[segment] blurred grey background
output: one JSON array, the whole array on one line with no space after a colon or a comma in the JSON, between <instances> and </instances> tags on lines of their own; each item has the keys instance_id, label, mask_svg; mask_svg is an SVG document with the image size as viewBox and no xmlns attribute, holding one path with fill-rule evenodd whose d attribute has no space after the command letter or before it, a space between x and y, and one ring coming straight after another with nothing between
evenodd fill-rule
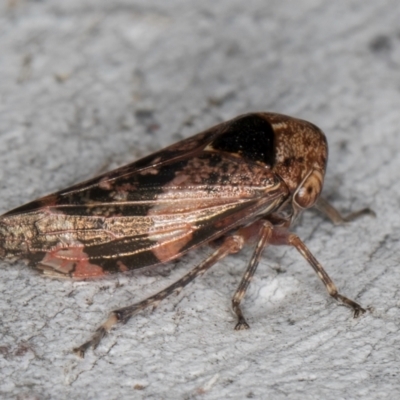
<instances>
[{"instance_id":1,"label":"blurred grey background","mask_svg":"<svg viewBox=\"0 0 400 400\"><path fill-rule=\"evenodd\" d=\"M155 312L146 311L111 333L94 352L89 351L84 361L76 358L70 350L87 339L111 309L137 302L175 280L208 253L205 248L186 257L164 276L123 275L92 283L47 280L21 263L0 266L0 394L2 398L34 399L123 399L127 398L166 399L241 399L245 398L292 399L365 399L398 398L400 394L399 374L400 196L400 23L399 0L364 1L288 0L213 1L155 0L95 0L41 1L5 0L0 7L0 210L4 212L35 198L133 160L239 114L252 111L274 111L310 120L326 132L331 150L324 194L342 212L369 206L378 213L375 219L366 217L346 226L335 227L316 212L307 212L295 229L344 293L371 310L355 321L350 311L331 300L312 270L293 248L267 248L243 307L252 330L236 332L229 303L250 255L250 249L226 259L176 297L164 301Z\"/></svg>"}]
</instances>

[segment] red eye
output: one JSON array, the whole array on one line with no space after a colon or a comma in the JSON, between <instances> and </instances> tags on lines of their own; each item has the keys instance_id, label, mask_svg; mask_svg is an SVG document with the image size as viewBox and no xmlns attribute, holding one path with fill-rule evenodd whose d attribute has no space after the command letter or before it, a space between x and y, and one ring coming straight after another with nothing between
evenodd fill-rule
<instances>
[{"instance_id":1,"label":"red eye","mask_svg":"<svg viewBox=\"0 0 400 400\"><path fill-rule=\"evenodd\" d=\"M302 208L309 208L313 206L318 198L320 193L322 189L323 179L321 172L314 170L302 183L298 188L293 198L295 203Z\"/></svg>"}]
</instances>

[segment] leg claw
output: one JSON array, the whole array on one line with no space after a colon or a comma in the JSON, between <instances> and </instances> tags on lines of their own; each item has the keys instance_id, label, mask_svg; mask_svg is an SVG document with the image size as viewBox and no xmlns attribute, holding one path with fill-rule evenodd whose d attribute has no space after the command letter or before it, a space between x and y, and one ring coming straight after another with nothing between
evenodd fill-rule
<instances>
[{"instance_id":1,"label":"leg claw","mask_svg":"<svg viewBox=\"0 0 400 400\"><path fill-rule=\"evenodd\" d=\"M237 330L245 330L250 328L250 327L247 322L243 319L240 319L238 323L236 325L234 329Z\"/></svg>"},{"instance_id":2,"label":"leg claw","mask_svg":"<svg viewBox=\"0 0 400 400\"><path fill-rule=\"evenodd\" d=\"M357 318L365 313L367 311L364 308L360 307L359 308L355 308L354 311L354 316L352 317Z\"/></svg>"},{"instance_id":3,"label":"leg claw","mask_svg":"<svg viewBox=\"0 0 400 400\"><path fill-rule=\"evenodd\" d=\"M92 350L96 349L99 344L101 340L107 333L106 329L103 328L105 327L100 327L95 333L92 338L92 339L86 342L82 345L78 347L73 349L73 351L78 357L83 358L84 358L86 350L90 348L91 347L94 349Z\"/></svg>"}]
</instances>

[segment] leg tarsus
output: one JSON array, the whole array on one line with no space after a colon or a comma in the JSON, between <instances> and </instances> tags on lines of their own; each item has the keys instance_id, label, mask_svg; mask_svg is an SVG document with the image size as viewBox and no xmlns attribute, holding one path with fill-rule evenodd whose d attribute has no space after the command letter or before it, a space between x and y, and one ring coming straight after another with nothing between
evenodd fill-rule
<instances>
[{"instance_id":1,"label":"leg tarsus","mask_svg":"<svg viewBox=\"0 0 400 400\"><path fill-rule=\"evenodd\" d=\"M235 327L234 330L238 331L239 330L246 330L250 328L249 324L246 321L243 317L241 318L239 318L238 322Z\"/></svg>"},{"instance_id":2,"label":"leg tarsus","mask_svg":"<svg viewBox=\"0 0 400 400\"><path fill-rule=\"evenodd\" d=\"M250 328L249 324L247 322L244 317L244 316L240 307L240 302L245 293L241 292L240 293L240 298L236 295L239 293L238 290L232 300L232 309L235 313L237 317L238 321L236 325L235 326L234 330L245 330Z\"/></svg>"},{"instance_id":3,"label":"leg tarsus","mask_svg":"<svg viewBox=\"0 0 400 400\"><path fill-rule=\"evenodd\" d=\"M376 213L369 208L365 208L358 211L352 213L346 216L342 216L340 212L335 208L324 198L320 197L317 201L315 207L319 210L329 218L335 225L339 225L347 223L352 221L362 216L367 215L374 217L376 217Z\"/></svg>"},{"instance_id":4,"label":"leg tarsus","mask_svg":"<svg viewBox=\"0 0 400 400\"><path fill-rule=\"evenodd\" d=\"M84 358L85 354L86 351L91 347L95 350L99 344L101 340L107 333L107 331L101 325L96 331L90 340L86 342L82 345L78 347L73 349L73 352L79 356L80 358Z\"/></svg>"},{"instance_id":5,"label":"leg tarsus","mask_svg":"<svg viewBox=\"0 0 400 400\"><path fill-rule=\"evenodd\" d=\"M343 216L341 221L339 221L339 224L343 224L346 223L351 222L363 216L367 216L367 215L375 218L376 217L376 213L371 209L369 208L365 208L358 211L351 213L346 216Z\"/></svg>"},{"instance_id":6,"label":"leg tarsus","mask_svg":"<svg viewBox=\"0 0 400 400\"><path fill-rule=\"evenodd\" d=\"M101 341L113 327L116 323L120 322L120 321L116 312L111 312L106 322L97 329L90 340L86 342L82 345L78 347L73 349L73 352L79 356L80 358L84 358L86 350L87 350L91 347L94 349L96 349Z\"/></svg>"},{"instance_id":7,"label":"leg tarsus","mask_svg":"<svg viewBox=\"0 0 400 400\"><path fill-rule=\"evenodd\" d=\"M358 317L366 312L366 310L359 305L359 304L348 298L338 293L330 295L334 298L339 301L343 304L353 309L354 312L353 316L354 318L358 318Z\"/></svg>"}]
</instances>

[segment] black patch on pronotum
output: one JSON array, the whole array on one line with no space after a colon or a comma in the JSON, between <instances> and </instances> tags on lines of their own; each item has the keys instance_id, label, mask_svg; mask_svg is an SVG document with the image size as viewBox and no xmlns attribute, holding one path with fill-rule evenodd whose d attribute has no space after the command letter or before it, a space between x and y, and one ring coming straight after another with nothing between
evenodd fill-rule
<instances>
[{"instance_id":1,"label":"black patch on pronotum","mask_svg":"<svg viewBox=\"0 0 400 400\"><path fill-rule=\"evenodd\" d=\"M261 162L272 167L275 160L275 148L274 131L270 123L261 117L256 115L247 115L232 122L225 132L218 137L211 143L214 150L237 154L248 160Z\"/></svg>"}]
</instances>

